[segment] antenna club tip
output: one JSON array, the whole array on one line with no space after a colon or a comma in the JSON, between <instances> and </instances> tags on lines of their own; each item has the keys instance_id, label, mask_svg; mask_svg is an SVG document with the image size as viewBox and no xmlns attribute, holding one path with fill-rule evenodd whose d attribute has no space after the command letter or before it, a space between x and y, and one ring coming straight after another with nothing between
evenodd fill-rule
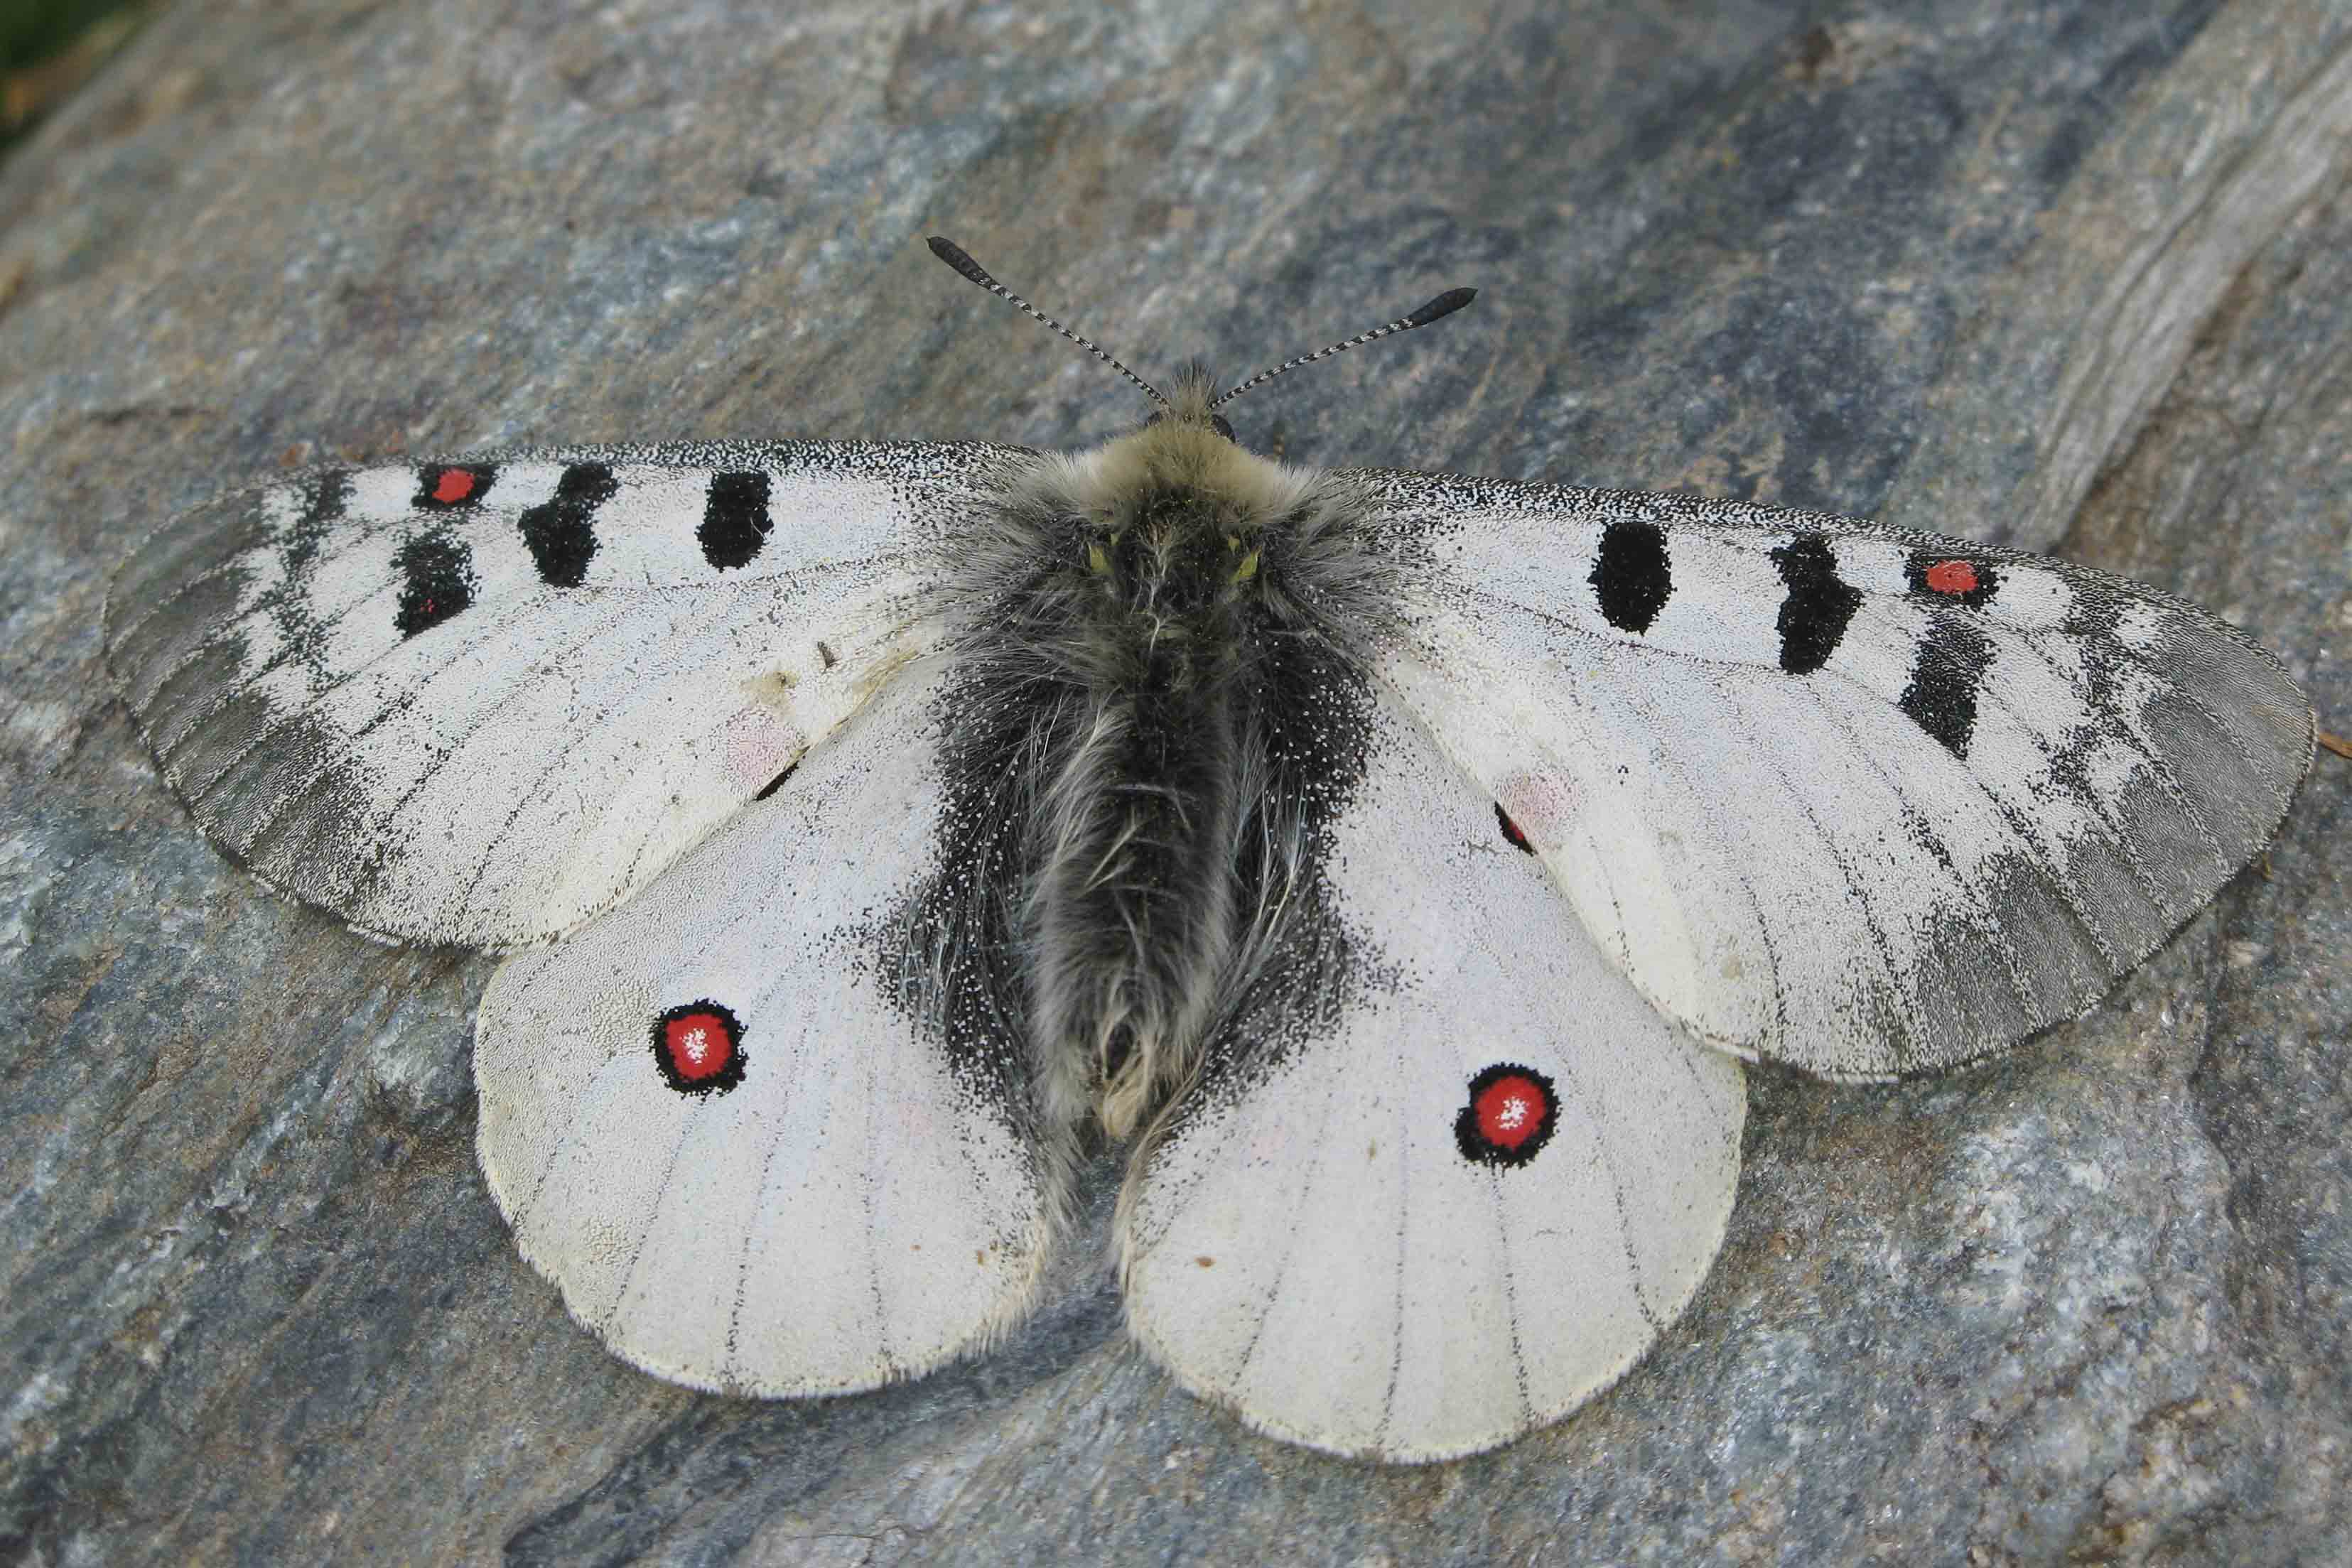
<instances>
[{"instance_id":1,"label":"antenna club tip","mask_svg":"<svg viewBox=\"0 0 2352 1568\"><path fill-rule=\"evenodd\" d=\"M1470 287L1457 287L1446 291L1432 299L1405 318L1402 325L1408 328L1425 326L1469 305L1475 298L1477 289Z\"/></svg>"},{"instance_id":2,"label":"antenna club tip","mask_svg":"<svg viewBox=\"0 0 2352 1568\"><path fill-rule=\"evenodd\" d=\"M970 280L987 287L993 281L970 255L955 243L940 235L931 235L926 239L927 246L936 257Z\"/></svg>"}]
</instances>

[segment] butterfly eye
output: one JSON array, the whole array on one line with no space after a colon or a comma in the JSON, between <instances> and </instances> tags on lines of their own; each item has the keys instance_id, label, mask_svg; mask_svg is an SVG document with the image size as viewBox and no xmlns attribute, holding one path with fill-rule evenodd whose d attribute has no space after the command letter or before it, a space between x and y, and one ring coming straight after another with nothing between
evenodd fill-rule
<instances>
[{"instance_id":1,"label":"butterfly eye","mask_svg":"<svg viewBox=\"0 0 2352 1568\"><path fill-rule=\"evenodd\" d=\"M1212 414L1210 421L1211 426L1215 433L1231 442L1238 442L1233 426L1223 416Z\"/></svg>"}]
</instances>

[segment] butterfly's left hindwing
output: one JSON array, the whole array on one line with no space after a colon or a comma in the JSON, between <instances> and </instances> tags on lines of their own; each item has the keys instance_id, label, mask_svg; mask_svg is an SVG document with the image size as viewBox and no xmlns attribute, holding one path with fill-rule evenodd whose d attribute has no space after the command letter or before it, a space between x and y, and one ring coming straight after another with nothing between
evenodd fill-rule
<instances>
[{"instance_id":1,"label":"butterfly's left hindwing","mask_svg":"<svg viewBox=\"0 0 2352 1568\"><path fill-rule=\"evenodd\" d=\"M784 443L761 445L580 449L298 474L186 514L132 555L112 586L106 622L110 662L164 774L210 836L272 885L384 936L499 948L546 938L622 898L776 779L899 664L936 643L940 629L921 589L937 576L937 557L1025 455L971 444Z\"/></svg>"},{"instance_id":2,"label":"butterfly's left hindwing","mask_svg":"<svg viewBox=\"0 0 2352 1568\"><path fill-rule=\"evenodd\" d=\"M1969 1061L2084 1009L2210 898L2273 833L2312 755L2313 714L2274 658L2208 612L2129 580L2047 559L1847 519L1717 501L1377 471L1363 473L1377 538L1410 569L1412 626L1382 672L1540 852L1603 946L1653 1002L1718 1047L1843 1077L1881 1077Z\"/></svg>"}]
</instances>

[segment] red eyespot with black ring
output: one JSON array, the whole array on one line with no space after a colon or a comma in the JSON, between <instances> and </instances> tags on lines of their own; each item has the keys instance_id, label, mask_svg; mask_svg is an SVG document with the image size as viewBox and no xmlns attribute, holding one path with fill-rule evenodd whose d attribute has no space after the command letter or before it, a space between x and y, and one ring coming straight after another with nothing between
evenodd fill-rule
<instances>
[{"instance_id":1,"label":"red eyespot with black ring","mask_svg":"<svg viewBox=\"0 0 2352 1568\"><path fill-rule=\"evenodd\" d=\"M1456 1142L1463 1157L1475 1163L1509 1167L1527 1165L1549 1142L1557 1125L1559 1102L1551 1078L1525 1065L1505 1062L1486 1067L1469 1082L1466 1102L1455 1119Z\"/></svg>"}]
</instances>

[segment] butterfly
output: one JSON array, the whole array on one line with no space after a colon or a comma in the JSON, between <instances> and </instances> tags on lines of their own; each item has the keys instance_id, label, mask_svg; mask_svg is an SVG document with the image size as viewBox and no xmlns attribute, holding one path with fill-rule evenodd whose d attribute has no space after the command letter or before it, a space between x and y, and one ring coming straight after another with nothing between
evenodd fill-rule
<instances>
[{"instance_id":1,"label":"butterfly","mask_svg":"<svg viewBox=\"0 0 2352 1568\"><path fill-rule=\"evenodd\" d=\"M1722 1242L1739 1167L1747 1060L1872 1081L1972 1062L2091 1006L2268 842L2311 758L2315 716L2274 658L2202 609L2090 568L1838 517L1717 500L1395 471L1302 469L1246 451L1219 410L1276 374L1459 309L1470 290L1218 392L1195 371L1166 397L935 238L942 260L1107 361L1156 402L1142 427L1074 455L969 442L814 441L522 451L294 473L181 516L128 559L108 600L108 656L161 772L212 840L266 883L374 936L506 953L480 1003L475 1050L481 1168L524 1256L614 1352L659 1377L738 1395L804 1397L871 1388L982 1348L1030 1309L1088 1148L1128 1140L1117 1261L1133 1337L1184 1385L1278 1438L1400 1463L1476 1453L1560 1418L1625 1374L1694 1298Z\"/></svg>"}]
</instances>

